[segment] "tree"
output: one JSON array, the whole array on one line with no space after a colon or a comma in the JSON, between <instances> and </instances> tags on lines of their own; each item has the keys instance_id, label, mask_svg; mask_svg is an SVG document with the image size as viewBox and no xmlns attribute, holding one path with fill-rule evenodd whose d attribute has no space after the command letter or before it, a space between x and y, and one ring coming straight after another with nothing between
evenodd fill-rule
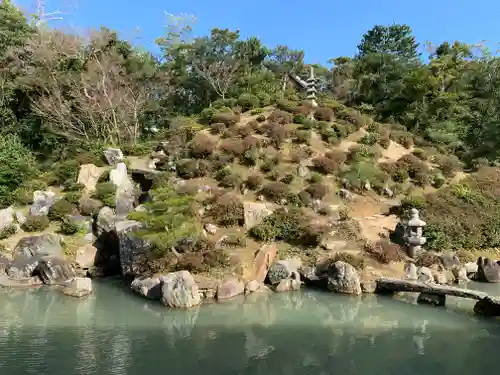
<instances>
[{"instance_id":1,"label":"tree","mask_svg":"<svg viewBox=\"0 0 500 375\"><path fill-rule=\"evenodd\" d=\"M416 41L411 29L408 25L393 24L389 26L377 25L364 34L361 42L358 46L358 58L362 58L368 55L375 54L390 55L409 60L412 59L418 58L419 54L417 51L419 45Z\"/></svg>"}]
</instances>

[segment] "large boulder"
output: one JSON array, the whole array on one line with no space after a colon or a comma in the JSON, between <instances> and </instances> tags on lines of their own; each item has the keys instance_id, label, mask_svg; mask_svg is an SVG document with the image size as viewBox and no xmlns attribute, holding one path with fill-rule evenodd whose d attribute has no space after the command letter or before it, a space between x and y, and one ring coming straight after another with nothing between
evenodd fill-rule
<instances>
[{"instance_id":1,"label":"large boulder","mask_svg":"<svg viewBox=\"0 0 500 375\"><path fill-rule=\"evenodd\" d=\"M295 271L298 274L298 270L302 265L299 259L288 259L286 260L280 260L272 264L268 272L267 277L268 280L271 285L276 285L282 280L290 279Z\"/></svg>"},{"instance_id":2,"label":"large boulder","mask_svg":"<svg viewBox=\"0 0 500 375\"><path fill-rule=\"evenodd\" d=\"M447 252L449 253L445 253L439 254L439 258L441 262L441 263L445 269L450 270L456 267L460 267L461 263L460 264L460 260L458 257L455 253Z\"/></svg>"},{"instance_id":3,"label":"large boulder","mask_svg":"<svg viewBox=\"0 0 500 375\"><path fill-rule=\"evenodd\" d=\"M246 229L250 229L255 226L261 223L267 216L271 215L273 211L267 208L266 204L257 202L243 202L244 212L244 224Z\"/></svg>"},{"instance_id":4,"label":"large boulder","mask_svg":"<svg viewBox=\"0 0 500 375\"><path fill-rule=\"evenodd\" d=\"M268 273L270 267L273 263L277 253L277 248L273 245L263 245L257 253L254 260L254 278L257 282L262 283L264 282Z\"/></svg>"},{"instance_id":5,"label":"large boulder","mask_svg":"<svg viewBox=\"0 0 500 375\"><path fill-rule=\"evenodd\" d=\"M196 306L201 303L201 299L198 287L192 275L187 271L177 271L179 272L174 272L162 277L162 293L161 302L166 306L174 308L188 308Z\"/></svg>"},{"instance_id":6,"label":"large boulder","mask_svg":"<svg viewBox=\"0 0 500 375\"><path fill-rule=\"evenodd\" d=\"M88 269L92 268L95 264L97 249L92 243L87 243L79 248L76 252L75 263L82 269Z\"/></svg>"},{"instance_id":7,"label":"large boulder","mask_svg":"<svg viewBox=\"0 0 500 375\"><path fill-rule=\"evenodd\" d=\"M6 272L9 266L10 262L10 260L4 255L0 253L0 275L2 275L6 274Z\"/></svg>"},{"instance_id":8,"label":"large boulder","mask_svg":"<svg viewBox=\"0 0 500 375\"><path fill-rule=\"evenodd\" d=\"M105 206L100 209L96 221L96 230L98 237L104 233L112 232L115 228L115 224L118 219L115 214L112 208Z\"/></svg>"},{"instance_id":9,"label":"large boulder","mask_svg":"<svg viewBox=\"0 0 500 375\"><path fill-rule=\"evenodd\" d=\"M45 284L51 285L58 284L62 284L76 277L76 275L70 263L62 258L54 257L42 257L38 263L37 272L40 277Z\"/></svg>"},{"instance_id":10,"label":"large boulder","mask_svg":"<svg viewBox=\"0 0 500 375\"><path fill-rule=\"evenodd\" d=\"M115 165L124 161L124 156L121 150L117 148L109 148L103 151L103 153L105 158L109 165Z\"/></svg>"},{"instance_id":11,"label":"large boulder","mask_svg":"<svg viewBox=\"0 0 500 375\"><path fill-rule=\"evenodd\" d=\"M488 296L480 300L475 304L474 309L474 313L484 316L491 317L500 317L500 298Z\"/></svg>"},{"instance_id":12,"label":"large boulder","mask_svg":"<svg viewBox=\"0 0 500 375\"><path fill-rule=\"evenodd\" d=\"M239 295L244 294L245 288L245 284L241 281L235 278L231 278L226 280L225 280L220 284L218 285L217 290L216 296L217 300L222 300L232 298Z\"/></svg>"},{"instance_id":13,"label":"large boulder","mask_svg":"<svg viewBox=\"0 0 500 375\"><path fill-rule=\"evenodd\" d=\"M500 265L496 262L488 258L484 258L480 257L477 261L478 269L476 276L477 281L483 282L496 283L500 283Z\"/></svg>"},{"instance_id":14,"label":"large boulder","mask_svg":"<svg viewBox=\"0 0 500 375\"><path fill-rule=\"evenodd\" d=\"M33 203L30 208L29 212L31 216L45 216L48 214L50 207L54 204L56 197L56 193L49 191L40 191L38 190L33 193Z\"/></svg>"},{"instance_id":15,"label":"large boulder","mask_svg":"<svg viewBox=\"0 0 500 375\"><path fill-rule=\"evenodd\" d=\"M141 261L150 248L149 243L136 235L136 231L142 227L141 223L133 220L116 221L115 228L118 240L120 265L121 267L121 272L123 276L134 276L141 273L140 267Z\"/></svg>"},{"instance_id":16,"label":"large boulder","mask_svg":"<svg viewBox=\"0 0 500 375\"><path fill-rule=\"evenodd\" d=\"M80 166L80 169L77 180L78 183L84 185L84 190L86 194L92 193L95 189L100 176L101 176L105 169L97 166L93 164L85 164Z\"/></svg>"},{"instance_id":17,"label":"large boulder","mask_svg":"<svg viewBox=\"0 0 500 375\"><path fill-rule=\"evenodd\" d=\"M283 292L296 291L300 290L301 285L301 281L299 273L294 271L289 279L284 279L279 282L275 288L276 292Z\"/></svg>"},{"instance_id":18,"label":"large boulder","mask_svg":"<svg viewBox=\"0 0 500 375\"><path fill-rule=\"evenodd\" d=\"M92 293L92 282L90 278L82 277L76 277L69 282L62 291L66 295L79 298L86 296Z\"/></svg>"},{"instance_id":19,"label":"large boulder","mask_svg":"<svg viewBox=\"0 0 500 375\"><path fill-rule=\"evenodd\" d=\"M38 266L41 259L47 257L63 258L63 253L59 236L54 234L45 234L38 236L31 236L22 238L13 250L13 259L7 269L8 276L13 279L23 279L30 278Z\"/></svg>"},{"instance_id":20,"label":"large boulder","mask_svg":"<svg viewBox=\"0 0 500 375\"><path fill-rule=\"evenodd\" d=\"M0 231L1 231L10 227L14 224L14 216L15 212L12 206L7 208L0 210Z\"/></svg>"},{"instance_id":21,"label":"large boulder","mask_svg":"<svg viewBox=\"0 0 500 375\"><path fill-rule=\"evenodd\" d=\"M154 300L160 300L162 297L162 283L161 276L155 276L153 277L138 277L133 280L130 286L132 291L149 299Z\"/></svg>"},{"instance_id":22,"label":"large boulder","mask_svg":"<svg viewBox=\"0 0 500 375\"><path fill-rule=\"evenodd\" d=\"M362 293L361 285L359 276L355 268L351 265L342 261L337 261L333 263L330 263L328 267L325 271L325 275L328 279L328 289L334 292L346 294L359 295Z\"/></svg>"},{"instance_id":23,"label":"large boulder","mask_svg":"<svg viewBox=\"0 0 500 375\"><path fill-rule=\"evenodd\" d=\"M116 187L116 207L115 211L117 216L122 217L126 217L129 212L133 211L136 201L136 196L135 187L133 182L128 175L127 168L125 163L118 163L114 169L110 173L110 180Z\"/></svg>"}]
</instances>

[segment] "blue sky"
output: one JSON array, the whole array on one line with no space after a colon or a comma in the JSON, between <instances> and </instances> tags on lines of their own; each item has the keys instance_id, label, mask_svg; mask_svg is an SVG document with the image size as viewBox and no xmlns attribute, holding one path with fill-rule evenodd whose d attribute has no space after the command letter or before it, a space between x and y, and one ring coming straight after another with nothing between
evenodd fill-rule
<instances>
[{"instance_id":1,"label":"blue sky","mask_svg":"<svg viewBox=\"0 0 500 375\"><path fill-rule=\"evenodd\" d=\"M102 24L119 31L122 37L155 52L154 39L164 33L165 11L173 14L186 13L193 14L197 19L194 29L196 35L205 34L213 27L239 29L243 37L256 35L268 46L284 44L290 47L304 49L307 63L325 63L329 58L344 55L352 56L364 32L376 24L406 23L411 26L417 39L422 45L427 41L435 43L458 40L469 43L476 43L486 40L488 45L495 50L500 42L500 27L496 27L500 10L500 0L421 0L417 1L403 0L318 0L314 1L284 0L255 0L243 2L232 0L179 0L175 1L147 0L138 1L128 0L45 0L47 12L58 8L70 10L64 21L52 24L82 30L92 27L98 27ZM30 7L35 0L17 0L22 7Z\"/></svg>"}]
</instances>

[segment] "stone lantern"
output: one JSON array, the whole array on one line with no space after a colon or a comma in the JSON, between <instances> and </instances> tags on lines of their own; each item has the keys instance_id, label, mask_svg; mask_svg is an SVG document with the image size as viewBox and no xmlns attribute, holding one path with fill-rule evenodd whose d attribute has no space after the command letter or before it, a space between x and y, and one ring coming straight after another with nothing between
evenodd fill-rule
<instances>
[{"instance_id":1,"label":"stone lantern","mask_svg":"<svg viewBox=\"0 0 500 375\"><path fill-rule=\"evenodd\" d=\"M426 239L423 235L423 228L426 224L426 222L420 219L418 210L414 208L410 212L410 218L406 224L406 227L404 239L406 244L408 248L408 255L413 258L420 252L421 246L426 243Z\"/></svg>"}]
</instances>

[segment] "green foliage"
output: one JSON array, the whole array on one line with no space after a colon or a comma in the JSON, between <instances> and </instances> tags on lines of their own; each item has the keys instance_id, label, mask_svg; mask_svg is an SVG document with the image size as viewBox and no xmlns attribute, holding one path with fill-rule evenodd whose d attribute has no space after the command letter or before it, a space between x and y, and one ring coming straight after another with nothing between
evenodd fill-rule
<instances>
[{"instance_id":1,"label":"green foliage","mask_svg":"<svg viewBox=\"0 0 500 375\"><path fill-rule=\"evenodd\" d=\"M21 227L24 231L29 232L40 232L48 228L50 224L49 218L46 216L36 216L28 215L25 222L21 225Z\"/></svg>"},{"instance_id":2,"label":"green foliage","mask_svg":"<svg viewBox=\"0 0 500 375\"><path fill-rule=\"evenodd\" d=\"M76 209L76 205L64 199L59 199L50 207L49 211L48 216L50 220L61 220L67 216L75 213Z\"/></svg>"},{"instance_id":3,"label":"green foliage","mask_svg":"<svg viewBox=\"0 0 500 375\"><path fill-rule=\"evenodd\" d=\"M259 98L256 96L252 94L248 93L244 93L239 96L237 103L241 107L243 111L246 111L259 107L260 103Z\"/></svg>"},{"instance_id":4,"label":"green foliage","mask_svg":"<svg viewBox=\"0 0 500 375\"><path fill-rule=\"evenodd\" d=\"M314 247L319 244L324 228L310 225L306 218L305 221L304 213L299 209L290 207L287 211L283 209L278 209L269 216L264 219L262 223L250 229L250 235L257 240L266 242L276 240L281 240L296 245L307 247Z\"/></svg>"},{"instance_id":5,"label":"green foliage","mask_svg":"<svg viewBox=\"0 0 500 375\"><path fill-rule=\"evenodd\" d=\"M17 227L14 225L9 225L0 230L0 240L2 240L12 236L13 235L17 233Z\"/></svg>"},{"instance_id":6,"label":"green foliage","mask_svg":"<svg viewBox=\"0 0 500 375\"><path fill-rule=\"evenodd\" d=\"M209 213L211 218L219 225L226 226L243 225L244 221L244 211L243 204L240 198L236 195L229 193L215 198L215 200Z\"/></svg>"},{"instance_id":7,"label":"green foliage","mask_svg":"<svg viewBox=\"0 0 500 375\"><path fill-rule=\"evenodd\" d=\"M373 132L369 132L358 142L360 143L368 146L372 146L376 144L380 141L380 134L378 133Z\"/></svg>"},{"instance_id":8,"label":"green foliage","mask_svg":"<svg viewBox=\"0 0 500 375\"><path fill-rule=\"evenodd\" d=\"M15 136L9 135L0 135L0 207L4 207L9 205L11 201L10 194L17 188L22 185L35 174L35 160L30 151L23 146L20 139Z\"/></svg>"},{"instance_id":9,"label":"green foliage","mask_svg":"<svg viewBox=\"0 0 500 375\"><path fill-rule=\"evenodd\" d=\"M167 186L155 189L151 191L152 201L145 204L147 211L141 212L133 212L128 215L130 219L139 221L145 227L138 231L137 235L150 243L157 252L159 256L165 255L170 249L180 239L200 232L200 229L195 220L194 209L194 198L189 195L179 195L172 186Z\"/></svg>"},{"instance_id":10,"label":"green foliage","mask_svg":"<svg viewBox=\"0 0 500 375\"><path fill-rule=\"evenodd\" d=\"M360 161L351 165L348 170L347 170L341 175L347 182L349 187L358 191L363 191L365 182L369 182L372 187L382 187L388 181L388 177L385 173L380 170L372 163L365 161Z\"/></svg>"},{"instance_id":11,"label":"green foliage","mask_svg":"<svg viewBox=\"0 0 500 375\"><path fill-rule=\"evenodd\" d=\"M116 187L113 183L109 182L104 182L96 184L96 189L92 196L93 198L98 199L104 203L104 205L111 207L116 207Z\"/></svg>"},{"instance_id":12,"label":"green foliage","mask_svg":"<svg viewBox=\"0 0 500 375\"><path fill-rule=\"evenodd\" d=\"M76 221L66 217L64 218L63 218L60 224L60 230L59 228L60 233L67 235L73 235L77 233L82 232L82 228L80 224Z\"/></svg>"}]
</instances>

